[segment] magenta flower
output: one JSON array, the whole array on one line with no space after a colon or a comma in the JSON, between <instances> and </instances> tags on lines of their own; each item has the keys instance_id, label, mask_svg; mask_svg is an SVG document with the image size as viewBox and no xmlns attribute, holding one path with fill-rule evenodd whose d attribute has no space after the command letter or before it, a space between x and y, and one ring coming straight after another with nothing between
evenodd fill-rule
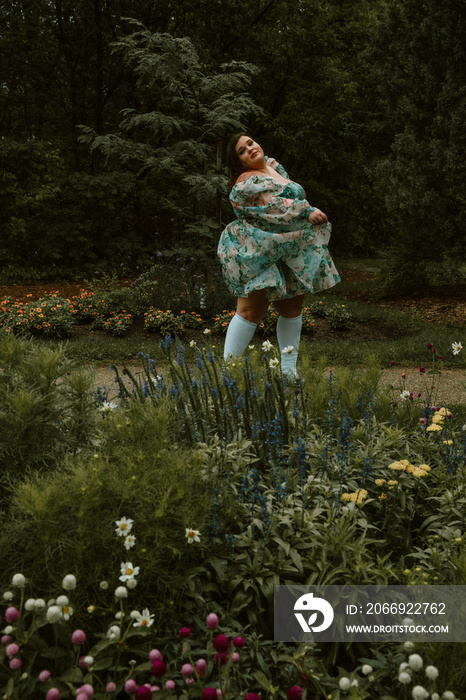
<instances>
[{"instance_id":1,"label":"magenta flower","mask_svg":"<svg viewBox=\"0 0 466 700\"><path fill-rule=\"evenodd\" d=\"M228 650L229 646L229 642L226 636L222 634L218 634L213 641L213 645L214 649L218 652L225 652Z\"/></svg>"},{"instance_id":2,"label":"magenta flower","mask_svg":"<svg viewBox=\"0 0 466 700\"><path fill-rule=\"evenodd\" d=\"M207 672L207 663L205 659L201 658L196 661L195 668L196 666L196 672L199 678L204 678Z\"/></svg>"},{"instance_id":3,"label":"magenta flower","mask_svg":"<svg viewBox=\"0 0 466 700\"><path fill-rule=\"evenodd\" d=\"M428 343L427 345L427 349L431 350L430 349L434 346L433 345L432 343Z\"/></svg>"},{"instance_id":4,"label":"magenta flower","mask_svg":"<svg viewBox=\"0 0 466 700\"><path fill-rule=\"evenodd\" d=\"M240 649L244 647L245 643L243 638L239 636L238 636L234 638L233 637L232 643L235 648Z\"/></svg>"},{"instance_id":5,"label":"magenta flower","mask_svg":"<svg viewBox=\"0 0 466 700\"><path fill-rule=\"evenodd\" d=\"M191 636L191 632L189 628L187 627L182 627L179 631L179 636L184 639L189 637Z\"/></svg>"},{"instance_id":6,"label":"magenta flower","mask_svg":"<svg viewBox=\"0 0 466 700\"><path fill-rule=\"evenodd\" d=\"M394 366L395 365L395 361L391 361L390 364L390 366Z\"/></svg>"},{"instance_id":7,"label":"magenta flower","mask_svg":"<svg viewBox=\"0 0 466 700\"><path fill-rule=\"evenodd\" d=\"M72 643L76 645L81 645L85 643L86 639L86 635L84 631L79 629L76 629L72 634Z\"/></svg>"},{"instance_id":8,"label":"magenta flower","mask_svg":"<svg viewBox=\"0 0 466 700\"><path fill-rule=\"evenodd\" d=\"M420 373L425 373L425 369L422 365L419 369Z\"/></svg>"},{"instance_id":9,"label":"magenta flower","mask_svg":"<svg viewBox=\"0 0 466 700\"><path fill-rule=\"evenodd\" d=\"M252 693L248 693L245 697L244 700L259 700L259 696L255 693L251 692Z\"/></svg>"},{"instance_id":10,"label":"magenta flower","mask_svg":"<svg viewBox=\"0 0 466 700\"><path fill-rule=\"evenodd\" d=\"M76 696L76 700L88 700L88 697L86 693L79 692Z\"/></svg>"},{"instance_id":11,"label":"magenta flower","mask_svg":"<svg viewBox=\"0 0 466 700\"><path fill-rule=\"evenodd\" d=\"M41 682L45 682L50 676L51 675L50 671L46 670L44 670L39 673L39 679Z\"/></svg>"},{"instance_id":12,"label":"magenta flower","mask_svg":"<svg viewBox=\"0 0 466 700\"><path fill-rule=\"evenodd\" d=\"M161 652L157 649L152 649L149 653L149 657L151 661L160 660L162 660L162 656Z\"/></svg>"},{"instance_id":13,"label":"magenta flower","mask_svg":"<svg viewBox=\"0 0 466 700\"><path fill-rule=\"evenodd\" d=\"M106 692L111 693L115 692L117 687L115 683L111 681L112 682L107 683L106 688Z\"/></svg>"},{"instance_id":14,"label":"magenta flower","mask_svg":"<svg viewBox=\"0 0 466 700\"><path fill-rule=\"evenodd\" d=\"M215 689L211 687L205 687L202 692L201 699L202 700L217 700L217 694L216 689Z\"/></svg>"},{"instance_id":15,"label":"magenta flower","mask_svg":"<svg viewBox=\"0 0 466 700\"><path fill-rule=\"evenodd\" d=\"M186 663L181 667L181 672L183 676L188 677L192 676L194 672L194 668L190 663Z\"/></svg>"},{"instance_id":16,"label":"magenta flower","mask_svg":"<svg viewBox=\"0 0 466 700\"><path fill-rule=\"evenodd\" d=\"M302 688L298 685L293 685L289 690L287 694L287 700L301 700L302 696Z\"/></svg>"},{"instance_id":17,"label":"magenta flower","mask_svg":"<svg viewBox=\"0 0 466 700\"><path fill-rule=\"evenodd\" d=\"M165 676L166 670L166 665L163 661L159 660L156 660L152 662L151 667L151 672L154 677L159 678L163 677L164 674Z\"/></svg>"},{"instance_id":18,"label":"magenta flower","mask_svg":"<svg viewBox=\"0 0 466 700\"><path fill-rule=\"evenodd\" d=\"M165 689L170 691L174 689L176 684L175 683L173 680L167 680L165 683Z\"/></svg>"},{"instance_id":19,"label":"magenta flower","mask_svg":"<svg viewBox=\"0 0 466 700\"><path fill-rule=\"evenodd\" d=\"M48 690L45 700L59 700L60 696L59 691L58 689L53 687Z\"/></svg>"},{"instance_id":20,"label":"magenta flower","mask_svg":"<svg viewBox=\"0 0 466 700\"><path fill-rule=\"evenodd\" d=\"M152 692L151 688L146 686L147 685L143 685L138 688L135 696L136 700L151 700L152 696Z\"/></svg>"},{"instance_id":21,"label":"magenta flower","mask_svg":"<svg viewBox=\"0 0 466 700\"><path fill-rule=\"evenodd\" d=\"M83 694L89 698L90 696L91 698L94 693L94 689L91 685L86 683L79 688L75 691L79 694L79 693Z\"/></svg>"},{"instance_id":22,"label":"magenta flower","mask_svg":"<svg viewBox=\"0 0 466 700\"><path fill-rule=\"evenodd\" d=\"M16 655L19 651L19 646L15 643L10 643L6 648L6 654L10 659Z\"/></svg>"},{"instance_id":23,"label":"magenta flower","mask_svg":"<svg viewBox=\"0 0 466 700\"><path fill-rule=\"evenodd\" d=\"M11 607L7 608L5 612L5 618L8 623L12 623L18 620L20 616L20 614L16 607Z\"/></svg>"},{"instance_id":24,"label":"magenta flower","mask_svg":"<svg viewBox=\"0 0 466 700\"><path fill-rule=\"evenodd\" d=\"M82 655L79 659L78 661L78 665L81 670L86 671L88 670L89 666L85 661L86 657L86 655Z\"/></svg>"},{"instance_id":25,"label":"magenta flower","mask_svg":"<svg viewBox=\"0 0 466 700\"><path fill-rule=\"evenodd\" d=\"M212 630L217 628L219 624L219 620L217 615L215 613L211 613L207 616L206 621L206 627Z\"/></svg>"},{"instance_id":26,"label":"magenta flower","mask_svg":"<svg viewBox=\"0 0 466 700\"><path fill-rule=\"evenodd\" d=\"M136 692L136 691L138 687L136 682L132 679L128 679L125 683L125 691L130 694Z\"/></svg>"},{"instance_id":27,"label":"magenta flower","mask_svg":"<svg viewBox=\"0 0 466 700\"><path fill-rule=\"evenodd\" d=\"M220 653L216 653L214 657L214 661L216 665L220 664L222 666L226 664L227 662L227 657L226 653L222 652L218 652Z\"/></svg>"},{"instance_id":28,"label":"magenta flower","mask_svg":"<svg viewBox=\"0 0 466 700\"><path fill-rule=\"evenodd\" d=\"M12 658L9 663L9 668L14 671L14 670L18 670L21 667L22 663L21 659L17 658Z\"/></svg>"},{"instance_id":29,"label":"magenta flower","mask_svg":"<svg viewBox=\"0 0 466 700\"><path fill-rule=\"evenodd\" d=\"M426 422L426 418L422 417L419 420L419 421L421 424L425 424Z\"/></svg>"}]
</instances>

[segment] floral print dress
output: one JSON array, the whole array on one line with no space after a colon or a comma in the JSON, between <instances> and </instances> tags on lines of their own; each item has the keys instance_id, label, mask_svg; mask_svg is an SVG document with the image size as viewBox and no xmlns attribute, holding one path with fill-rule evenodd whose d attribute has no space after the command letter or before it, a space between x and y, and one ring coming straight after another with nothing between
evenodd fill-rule
<instances>
[{"instance_id":1,"label":"floral print dress","mask_svg":"<svg viewBox=\"0 0 466 700\"><path fill-rule=\"evenodd\" d=\"M269 300L289 298L307 292L316 292L333 286L339 282L340 278L328 250L331 227L330 223L314 226L306 220L314 208L307 202L303 188L296 182L281 183L271 177L256 174L237 184L231 189L230 200L237 218L224 229L219 240L218 253L226 283L230 291L237 297L247 297L253 290L264 289ZM285 178L290 179L282 166L273 159L266 157L266 162Z\"/></svg>"}]
</instances>

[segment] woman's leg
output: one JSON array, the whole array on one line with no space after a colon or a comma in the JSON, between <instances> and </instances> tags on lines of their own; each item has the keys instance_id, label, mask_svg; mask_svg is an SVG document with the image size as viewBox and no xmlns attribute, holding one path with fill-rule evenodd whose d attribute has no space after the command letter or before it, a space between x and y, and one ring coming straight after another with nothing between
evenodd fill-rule
<instances>
[{"instance_id":1,"label":"woman's leg","mask_svg":"<svg viewBox=\"0 0 466 700\"><path fill-rule=\"evenodd\" d=\"M302 309L304 298L302 294L291 298L274 301L274 305L279 314L276 329L278 342L281 353L281 371L297 378L297 373L296 369L298 353L302 324Z\"/></svg>"},{"instance_id":2,"label":"woman's leg","mask_svg":"<svg viewBox=\"0 0 466 700\"><path fill-rule=\"evenodd\" d=\"M245 350L252 338L256 329L257 325L262 319L266 312L270 302L266 297L263 289L249 293L248 297L238 297L236 313L230 322L226 336L224 350L224 360L231 356L236 357L241 355Z\"/></svg>"}]
</instances>

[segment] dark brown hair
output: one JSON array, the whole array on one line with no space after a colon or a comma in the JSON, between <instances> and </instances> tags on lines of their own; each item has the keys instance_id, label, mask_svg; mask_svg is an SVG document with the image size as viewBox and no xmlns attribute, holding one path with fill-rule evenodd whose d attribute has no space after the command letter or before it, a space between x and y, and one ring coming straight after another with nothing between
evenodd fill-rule
<instances>
[{"instance_id":1,"label":"dark brown hair","mask_svg":"<svg viewBox=\"0 0 466 700\"><path fill-rule=\"evenodd\" d=\"M229 178L228 183L229 190L231 190L240 174L245 171L245 169L236 151L236 146L239 140L243 136L247 136L246 132L240 132L233 135L228 144L226 154L226 163L227 165Z\"/></svg>"}]
</instances>

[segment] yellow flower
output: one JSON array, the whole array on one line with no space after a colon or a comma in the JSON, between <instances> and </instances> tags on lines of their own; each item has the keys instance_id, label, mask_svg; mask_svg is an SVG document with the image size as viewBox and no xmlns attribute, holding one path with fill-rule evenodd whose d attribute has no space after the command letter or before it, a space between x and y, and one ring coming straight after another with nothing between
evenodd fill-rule
<instances>
[{"instance_id":1,"label":"yellow flower","mask_svg":"<svg viewBox=\"0 0 466 700\"><path fill-rule=\"evenodd\" d=\"M351 498L352 494L348 493L343 493L341 496L341 501L348 502L352 500Z\"/></svg>"},{"instance_id":2,"label":"yellow flower","mask_svg":"<svg viewBox=\"0 0 466 700\"><path fill-rule=\"evenodd\" d=\"M382 486L387 481L384 479L375 479L375 484L378 486Z\"/></svg>"},{"instance_id":3,"label":"yellow flower","mask_svg":"<svg viewBox=\"0 0 466 700\"><path fill-rule=\"evenodd\" d=\"M381 493L378 498L379 500L383 500L387 499L387 494L385 493Z\"/></svg>"},{"instance_id":4,"label":"yellow flower","mask_svg":"<svg viewBox=\"0 0 466 700\"><path fill-rule=\"evenodd\" d=\"M409 466L409 461L407 465L402 462L406 462L408 460L404 460L402 461L396 461L387 466L389 467L387 468L394 470L406 470L407 466Z\"/></svg>"},{"instance_id":5,"label":"yellow flower","mask_svg":"<svg viewBox=\"0 0 466 700\"><path fill-rule=\"evenodd\" d=\"M396 480L390 480L387 482L387 486L391 489L392 488L398 484L398 481Z\"/></svg>"},{"instance_id":6,"label":"yellow flower","mask_svg":"<svg viewBox=\"0 0 466 700\"><path fill-rule=\"evenodd\" d=\"M446 407L442 407L436 411L435 415L447 416L449 412L447 408Z\"/></svg>"},{"instance_id":7,"label":"yellow flower","mask_svg":"<svg viewBox=\"0 0 466 700\"><path fill-rule=\"evenodd\" d=\"M419 465L419 469L421 469L425 471L431 471L431 467L430 466L426 464L421 464L423 465Z\"/></svg>"},{"instance_id":8,"label":"yellow flower","mask_svg":"<svg viewBox=\"0 0 466 700\"><path fill-rule=\"evenodd\" d=\"M443 443L447 445L451 445L453 444L453 440L449 439L451 440L444 440Z\"/></svg>"},{"instance_id":9,"label":"yellow flower","mask_svg":"<svg viewBox=\"0 0 466 700\"><path fill-rule=\"evenodd\" d=\"M411 472L414 476L418 477L418 478L426 475L427 473L428 472L418 467L415 467Z\"/></svg>"},{"instance_id":10,"label":"yellow flower","mask_svg":"<svg viewBox=\"0 0 466 700\"><path fill-rule=\"evenodd\" d=\"M426 431L437 431L442 430L442 428L443 426L436 423L432 423L431 425L426 428Z\"/></svg>"},{"instance_id":11,"label":"yellow flower","mask_svg":"<svg viewBox=\"0 0 466 700\"><path fill-rule=\"evenodd\" d=\"M434 414L434 416L432 418L432 422L435 424L442 424L444 420L444 416L440 414Z\"/></svg>"}]
</instances>

